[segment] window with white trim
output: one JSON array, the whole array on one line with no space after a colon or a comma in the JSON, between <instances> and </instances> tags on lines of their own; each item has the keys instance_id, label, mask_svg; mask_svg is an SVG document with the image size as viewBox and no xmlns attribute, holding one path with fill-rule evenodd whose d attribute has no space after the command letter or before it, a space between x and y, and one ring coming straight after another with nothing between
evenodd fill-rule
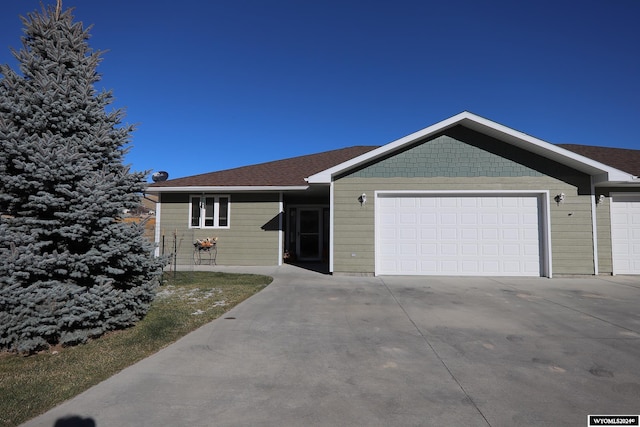
<instances>
[{"instance_id":1,"label":"window with white trim","mask_svg":"<svg viewBox=\"0 0 640 427\"><path fill-rule=\"evenodd\" d=\"M229 228L230 197L227 195L190 195L189 213L190 221L189 228Z\"/></svg>"}]
</instances>

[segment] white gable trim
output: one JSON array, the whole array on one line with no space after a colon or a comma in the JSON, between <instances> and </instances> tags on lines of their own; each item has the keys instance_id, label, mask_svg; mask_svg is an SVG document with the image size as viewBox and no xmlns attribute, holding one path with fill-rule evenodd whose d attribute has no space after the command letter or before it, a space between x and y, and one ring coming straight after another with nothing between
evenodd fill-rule
<instances>
[{"instance_id":1,"label":"white gable trim","mask_svg":"<svg viewBox=\"0 0 640 427\"><path fill-rule=\"evenodd\" d=\"M515 130L468 112L463 112L459 114L416 132L340 164L310 176L306 179L309 184L325 184L330 183L336 174L343 173L364 163L373 161L403 147L457 125L461 125L528 151L561 163L592 176L595 183L612 182L627 182L636 178L632 175L526 134Z\"/></svg>"}]
</instances>

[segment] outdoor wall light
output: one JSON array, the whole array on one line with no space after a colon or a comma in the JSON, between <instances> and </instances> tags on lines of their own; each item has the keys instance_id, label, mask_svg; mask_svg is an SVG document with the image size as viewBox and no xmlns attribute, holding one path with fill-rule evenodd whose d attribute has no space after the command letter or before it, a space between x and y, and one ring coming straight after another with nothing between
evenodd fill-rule
<instances>
[{"instance_id":1,"label":"outdoor wall light","mask_svg":"<svg viewBox=\"0 0 640 427\"><path fill-rule=\"evenodd\" d=\"M362 193L358 198L358 200L361 206L365 205L366 203L367 197L365 193Z\"/></svg>"},{"instance_id":2,"label":"outdoor wall light","mask_svg":"<svg viewBox=\"0 0 640 427\"><path fill-rule=\"evenodd\" d=\"M565 197L565 193L560 193L554 197L554 199L558 205L564 202L566 195Z\"/></svg>"},{"instance_id":3,"label":"outdoor wall light","mask_svg":"<svg viewBox=\"0 0 640 427\"><path fill-rule=\"evenodd\" d=\"M605 196L603 195L599 195L596 200L596 203L599 204L603 203L605 199Z\"/></svg>"}]
</instances>

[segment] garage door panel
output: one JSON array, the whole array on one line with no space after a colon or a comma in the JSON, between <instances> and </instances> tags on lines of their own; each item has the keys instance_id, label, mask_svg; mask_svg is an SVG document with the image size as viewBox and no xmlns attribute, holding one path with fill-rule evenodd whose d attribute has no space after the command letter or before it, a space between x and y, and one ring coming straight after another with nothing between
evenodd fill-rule
<instances>
[{"instance_id":1,"label":"garage door panel","mask_svg":"<svg viewBox=\"0 0 640 427\"><path fill-rule=\"evenodd\" d=\"M453 260L444 260L440 262L440 268L443 274L455 274L459 272L458 264L457 261Z\"/></svg>"},{"instance_id":2,"label":"garage door panel","mask_svg":"<svg viewBox=\"0 0 640 427\"><path fill-rule=\"evenodd\" d=\"M541 263L539 202L537 196L507 196L503 197L483 196L444 197L440 196L410 196L381 197L385 200L392 199L397 201L377 204L376 218L383 218L387 215L395 215L395 220L376 221L378 232L378 254L376 272L382 274L501 275L524 275L539 276ZM394 252L382 248L386 246L395 246ZM394 228L396 233L386 232L385 228ZM415 246L406 246L413 238ZM395 261L382 259L395 256Z\"/></svg>"},{"instance_id":3,"label":"garage door panel","mask_svg":"<svg viewBox=\"0 0 640 427\"><path fill-rule=\"evenodd\" d=\"M421 247L421 255L424 257L429 257L436 256L438 253L437 249L437 245L433 243L429 244L422 244Z\"/></svg>"},{"instance_id":4,"label":"garage door panel","mask_svg":"<svg viewBox=\"0 0 640 427\"><path fill-rule=\"evenodd\" d=\"M381 214L380 218L380 222L382 226L391 226L396 224L396 215L392 213L384 213L386 214Z\"/></svg>"},{"instance_id":5,"label":"garage door panel","mask_svg":"<svg viewBox=\"0 0 640 427\"><path fill-rule=\"evenodd\" d=\"M418 223L415 213L405 213L400 215L398 219L398 223L402 225L413 225Z\"/></svg>"},{"instance_id":6,"label":"garage door panel","mask_svg":"<svg viewBox=\"0 0 640 427\"><path fill-rule=\"evenodd\" d=\"M498 201L499 199L495 197L481 197L476 200L480 200L480 206L484 208L488 208L497 207L498 205Z\"/></svg>"},{"instance_id":7,"label":"garage door panel","mask_svg":"<svg viewBox=\"0 0 640 427\"><path fill-rule=\"evenodd\" d=\"M483 213L482 215L481 213L481 218L482 224L487 225L497 225L499 222L499 215L496 213L492 213L486 214L488 213Z\"/></svg>"},{"instance_id":8,"label":"garage door panel","mask_svg":"<svg viewBox=\"0 0 640 427\"><path fill-rule=\"evenodd\" d=\"M457 225L458 221L457 215L454 213L443 213L439 218L439 223L443 225Z\"/></svg>"},{"instance_id":9,"label":"garage door panel","mask_svg":"<svg viewBox=\"0 0 640 427\"><path fill-rule=\"evenodd\" d=\"M523 245L523 250L524 248L523 254L528 257L532 257L538 255L539 255L539 246L535 245Z\"/></svg>"},{"instance_id":10,"label":"garage door panel","mask_svg":"<svg viewBox=\"0 0 640 427\"><path fill-rule=\"evenodd\" d=\"M465 225L474 225L478 224L478 219L477 214L473 213L464 213L460 215L460 224Z\"/></svg>"},{"instance_id":11,"label":"garage door panel","mask_svg":"<svg viewBox=\"0 0 640 427\"><path fill-rule=\"evenodd\" d=\"M486 257L495 257L499 255L500 255L499 245L495 244L484 244L480 247L482 248L482 252L481 254Z\"/></svg>"},{"instance_id":12,"label":"garage door panel","mask_svg":"<svg viewBox=\"0 0 640 427\"><path fill-rule=\"evenodd\" d=\"M398 229L398 237L399 239L408 240L406 239L412 240L416 240L416 236L418 232L419 231L414 228L403 228L405 227Z\"/></svg>"},{"instance_id":13,"label":"garage door panel","mask_svg":"<svg viewBox=\"0 0 640 427\"><path fill-rule=\"evenodd\" d=\"M530 262L523 262L523 269L526 273L530 273L532 275L538 275L540 270L539 268L539 264L538 262L534 262L528 261Z\"/></svg>"},{"instance_id":14,"label":"garage door panel","mask_svg":"<svg viewBox=\"0 0 640 427\"><path fill-rule=\"evenodd\" d=\"M400 270L404 272L404 271L408 272L405 274L414 274L418 272L417 263L415 260L401 260L400 263Z\"/></svg>"},{"instance_id":15,"label":"garage door panel","mask_svg":"<svg viewBox=\"0 0 640 427\"><path fill-rule=\"evenodd\" d=\"M416 244L401 244L399 247L400 249L398 253L401 256L413 256L417 255L417 248Z\"/></svg>"},{"instance_id":16,"label":"garage door panel","mask_svg":"<svg viewBox=\"0 0 640 427\"><path fill-rule=\"evenodd\" d=\"M443 208L452 207L457 207L458 205L458 199L453 197L447 198L449 197L443 197L445 198L436 199L436 207L438 206Z\"/></svg>"},{"instance_id":17,"label":"garage door panel","mask_svg":"<svg viewBox=\"0 0 640 427\"><path fill-rule=\"evenodd\" d=\"M478 229L476 228L463 228L460 232L460 238L464 240L466 239L469 240L477 241L478 239Z\"/></svg>"},{"instance_id":18,"label":"garage door panel","mask_svg":"<svg viewBox=\"0 0 640 427\"><path fill-rule=\"evenodd\" d=\"M506 227L501 230L502 238L502 239L507 240L518 240L520 234L520 230L521 229L517 228Z\"/></svg>"},{"instance_id":19,"label":"garage door panel","mask_svg":"<svg viewBox=\"0 0 640 427\"><path fill-rule=\"evenodd\" d=\"M458 244L444 243L440 245L440 255L447 256L456 256L458 253Z\"/></svg>"},{"instance_id":20,"label":"garage door panel","mask_svg":"<svg viewBox=\"0 0 640 427\"><path fill-rule=\"evenodd\" d=\"M504 213L502 216L501 221L503 225L518 225L520 222L520 215L516 212L512 213Z\"/></svg>"},{"instance_id":21,"label":"garage door panel","mask_svg":"<svg viewBox=\"0 0 640 427\"><path fill-rule=\"evenodd\" d=\"M527 215L523 215L522 218L522 224L529 225L537 225L539 221L538 215L533 214L529 214Z\"/></svg>"},{"instance_id":22,"label":"garage door panel","mask_svg":"<svg viewBox=\"0 0 640 427\"><path fill-rule=\"evenodd\" d=\"M457 229L455 228L442 228L440 231L440 239L447 240L453 240L457 239ZM437 234L437 229L436 232Z\"/></svg>"},{"instance_id":23,"label":"garage door panel","mask_svg":"<svg viewBox=\"0 0 640 427\"><path fill-rule=\"evenodd\" d=\"M612 239L613 269L615 274L640 274L640 194L625 194L623 195L613 195L611 203L611 221L612 225L611 232Z\"/></svg>"},{"instance_id":24,"label":"garage door panel","mask_svg":"<svg viewBox=\"0 0 640 427\"><path fill-rule=\"evenodd\" d=\"M501 198L500 201L503 208L515 208L519 207L520 203L519 204L520 201L516 198Z\"/></svg>"},{"instance_id":25,"label":"garage door panel","mask_svg":"<svg viewBox=\"0 0 640 427\"><path fill-rule=\"evenodd\" d=\"M436 207L436 200L432 198L420 198L419 201L419 206L422 208L430 208Z\"/></svg>"},{"instance_id":26,"label":"garage door panel","mask_svg":"<svg viewBox=\"0 0 640 427\"><path fill-rule=\"evenodd\" d=\"M462 244L461 247L461 251L460 251L463 256L475 256L479 254L478 247L478 245L472 244Z\"/></svg>"},{"instance_id":27,"label":"garage door panel","mask_svg":"<svg viewBox=\"0 0 640 427\"><path fill-rule=\"evenodd\" d=\"M421 271L432 271L437 269L437 262L433 259L428 259L426 260L422 260L420 265L421 269Z\"/></svg>"},{"instance_id":28,"label":"garage door panel","mask_svg":"<svg viewBox=\"0 0 640 427\"><path fill-rule=\"evenodd\" d=\"M467 260L463 260L459 263L461 263L461 267L463 272L463 274L475 274L480 269L479 266L480 263L477 261Z\"/></svg>"},{"instance_id":29,"label":"garage door panel","mask_svg":"<svg viewBox=\"0 0 640 427\"><path fill-rule=\"evenodd\" d=\"M521 250L520 252L521 246L518 244L512 244L506 243L502 245L503 255L504 256L520 256L521 254Z\"/></svg>"},{"instance_id":30,"label":"garage door panel","mask_svg":"<svg viewBox=\"0 0 640 427\"><path fill-rule=\"evenodd\" d=\"M412 207L416 207L418 202L417 199L413 198L401 198L397 204L399 207L403 208Z\"/></svg>"},{"instance_id":31,"label":"garage door panel","mask_svg":"<svg viewBox=\"0 0 640 427\"><path fill-rule=\"evenodd\" d=\"M520 262L516 261L508 261L508 260L504 262L503 267L503 272L515 275L519 273L521 269L521 267Z\"/></svg>"}]
</instances>

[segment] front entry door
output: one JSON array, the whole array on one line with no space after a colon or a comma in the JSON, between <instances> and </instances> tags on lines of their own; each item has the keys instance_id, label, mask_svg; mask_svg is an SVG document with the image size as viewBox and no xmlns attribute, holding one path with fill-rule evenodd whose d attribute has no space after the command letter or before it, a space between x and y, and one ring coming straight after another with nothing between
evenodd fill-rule
<instances>
[{"instance_id":1,"label":"front entry door","mask_svg":"<svg viewBox=\"0 0 640 427\"><path fill-rule=\"evenodd\" d=\"M296 233L297 237L296 242L296 250L297 258L302 261L316 261L321 259L322 237L322 208L298 208Z\"/></svg>"}]
</instances>

